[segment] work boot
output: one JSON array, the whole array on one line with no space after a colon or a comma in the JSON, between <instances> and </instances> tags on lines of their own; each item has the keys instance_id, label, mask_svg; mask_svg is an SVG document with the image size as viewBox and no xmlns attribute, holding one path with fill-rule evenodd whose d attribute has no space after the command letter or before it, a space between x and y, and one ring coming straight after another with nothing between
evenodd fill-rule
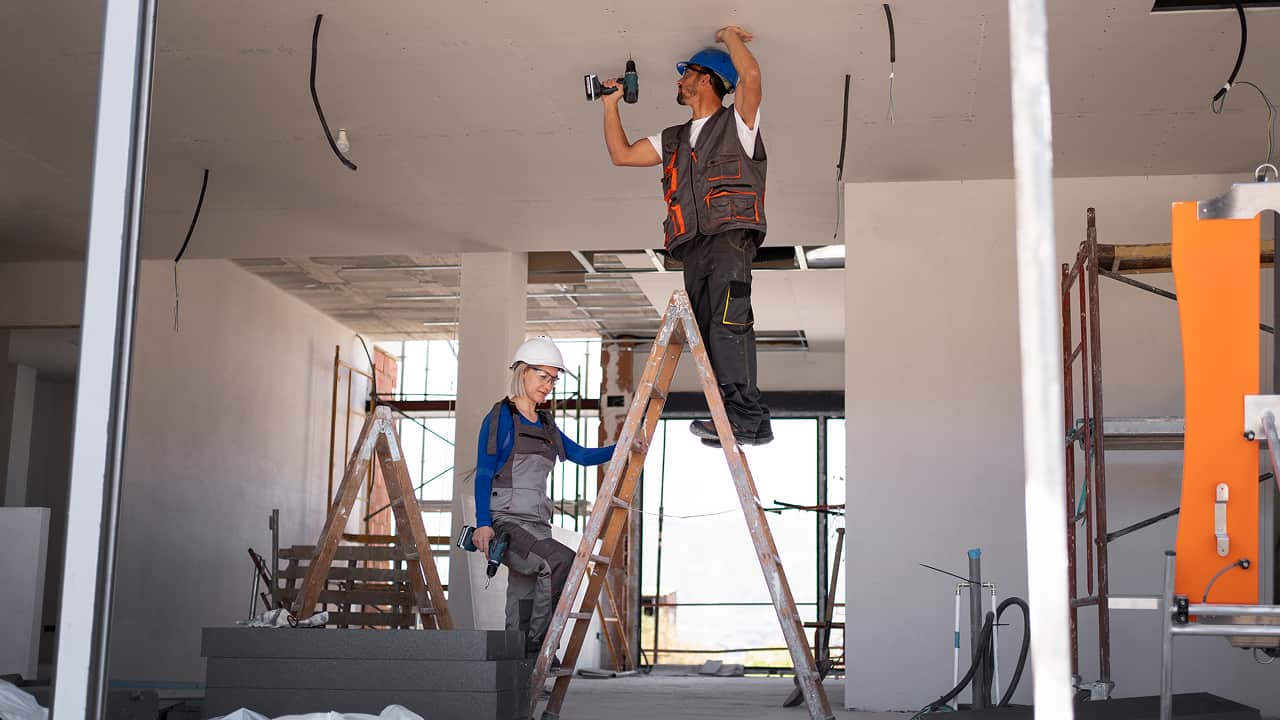
<instances>
[{"instance_id":1,"label":"work boot","mask_svg":"<svg viewBox=\"0 0 1280 720\"><path fill-rule=\"evenodd\" d=\"M771 428L771 422L767 416L756 429L755 440L755 445L763 445L772 442L774 438Z\"/></svg>"},{"instance_id":2,"label":"work boot","mask_svg":"<svg viewBox=\"0 0 1280 720\"><path fill-rule=\"evenodd\" d=\"M691 433L700 438L703 444L712 447L720 447L719 436L712 420L699 420L691 422L690 429ZM731 423L735 438L739 445L751 445L758 444L755 433L747 431ZM772 440L771 434L768 440Z\"/></svg>"}]
</instances>

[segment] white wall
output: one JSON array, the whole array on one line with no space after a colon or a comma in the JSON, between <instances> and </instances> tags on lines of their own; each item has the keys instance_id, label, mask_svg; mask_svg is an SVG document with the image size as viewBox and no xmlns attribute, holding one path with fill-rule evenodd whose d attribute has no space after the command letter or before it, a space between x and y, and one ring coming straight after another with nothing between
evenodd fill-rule
<instances>
[{"instance_id":1,"label":"white wall","mask_svg":"<svg viewBox=\"0 0 1280 720\"><path fill-rule=\"evenodd\" d=\"M844 381L844 355L838 352L790 351L762 351L757 354L759 388L765 392L790 391L825 391L842 389ZM682 357L671 385L672 392L698 392L702 390L691 356L686 352ZM637 382L642 375L648 358L650 346L646 345L636 348L633 370Z\"/></svg>"},{"instance_id":2,"label":"white wall","mask_svg":"<svg viewBox=\"0 0 1280 720\"><path fill-rule=\"evenodd\" d=\"M954 581L915 566L920 561L963 572L966 548L982 547L984 577L1000 584L1001 596L1026 595L1026 574L1012 182L996 181L848 185L845 190L847 262L847 338L846 370L848 513L847 575L849 604L847 706L869 709L915 710L950 686ZM1181 356L1175 303L1104 279L1101 290L1105 409L1107 416L1180 415L1182 408ZM1168 243L1170 202L1211 197L1241 178L1190 176L1151 178L1083 178L1058 180L1055 194L1059 258L1066 262L1084 238L1086 207L1096 207L1099 242L1117 244ZM1262 708L1264 715L1280 713L1280 666L1264 667L1219 639L1178 641L1176 690L1209 691ZM1111 453L1108 457L1109 524L1112 530L1179 504L1180 453ZM1112 667L1117 696L1153 695L1159 688L1159 625L1156 613L1112 612ZM1156 594L1161 590L1162 550L1173 547L1176 524L1171 520L1119 540L1111 546L1110 575L1114 594ZM1081 611L1081 670L1087 680L1097 677L1095 613ZM1002 637L1001 662L1009 669L1016 651L1017 629ZM1171 275L1149 275L1142 279L1171 289ZM1029 676L1016 696L1019 702L1029 701ZM1264 271L1264 296L1270 300L1269 271Z\"/></svg>"},{"instance_id":3,"label":"white wall","mask_svg":"<svg viewBox=\"0 0 1280 720\"><path fill-rule=\"evenodd\" d=\"M267 518L272 508L281 509L282 545L316 542L325 509L330 392L334 347L341 346L344 361L365 365L351 330L228 261L187 261L181 264L181 332L174 332L172 263L143 263L133 359L111 649L111 678L126 682L204 682L199 636L202 625L228 625L247 615L252 567L245 548L270 555ZM0 266L0 325L73 326L79 324L82 269L76 263L25 263Z\"/></svg>"}]
</instances>

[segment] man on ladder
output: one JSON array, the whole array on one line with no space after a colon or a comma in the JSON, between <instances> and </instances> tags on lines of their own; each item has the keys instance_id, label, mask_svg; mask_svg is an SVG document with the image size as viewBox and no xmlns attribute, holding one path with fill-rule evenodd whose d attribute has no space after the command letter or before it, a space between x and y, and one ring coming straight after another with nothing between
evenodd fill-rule
<instances>
[{"instance_id":1,"label":"man on ladder","mask_svg":"<svg viewBox=\"0 0 1280 720\"><path fill-rule=\"evenodd\" d=\"M664 226L666 251L683 263L685 287L700 331L704 337L737 443L744 445L765 444L773 440L769 414L757 385L756 343L751 302L751 265L766 232L764 201L767 158L759 127L762 94L759 64L745 45L754 36L736 25L718 30L715 39L729 50L702 49L686 62L677 63L677 103L691 108L692 120L632 144L628 141L620 119L618 104L622 91L604 95L604 137L613 164L640 168L663 164L664 198L668 207ZM719 447L718 435L710 419L693 421L690 430L708 446ZM735 93L736 103L726 108L722 103L726 94ZM604 86L615 87L618 81L607 81Z\"/></svg>"}]
</instances>

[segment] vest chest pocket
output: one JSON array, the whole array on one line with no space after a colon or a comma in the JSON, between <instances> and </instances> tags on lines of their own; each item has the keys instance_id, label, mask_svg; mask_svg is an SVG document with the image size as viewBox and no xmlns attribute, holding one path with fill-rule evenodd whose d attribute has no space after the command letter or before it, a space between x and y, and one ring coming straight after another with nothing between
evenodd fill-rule
<instances>
[{"instance_id":1,"label":"vest chest pocket","mask_svg":"<svg viewBox=\"0 0 1280 720\"><path fill-rule=\"evenodd\" d=\"M715 157L707 163L706 176L706 182L714 187L718 184L727 184L738 183L742 178L742 166L741 159L732 155Z\"/></svg>"}]
</instances>

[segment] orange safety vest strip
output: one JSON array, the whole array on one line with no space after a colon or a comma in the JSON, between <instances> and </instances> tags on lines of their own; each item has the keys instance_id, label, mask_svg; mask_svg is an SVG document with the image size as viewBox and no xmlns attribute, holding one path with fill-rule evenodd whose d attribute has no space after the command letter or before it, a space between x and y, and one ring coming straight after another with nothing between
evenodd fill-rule
<instances>
[{"instance_id":1,"label":"orange safety vest strip","mask_svg":"<svg viewBox=\"0 0 1280 720\"><path fill-rule=\"evenodd\" d=\"M1172 264L1178 300L1183 354L1186 429L1180 514L1178 524L1175 592L1199 603L1214 575L1239 558L1249 558L1252 567L1227 570L1214 584L1207 600L1213 603L1257 604L1258 600L1259 501L1258 474L1260 445L1244 439L1244 396L1259 393L1259 279L1260 225L1257 217L1249 220L1199 220L1195 201L1172 204ZM1226 557L1218 555L1214 521L1217 484L1228 484L1227 529L1231 544Z\"/></svg>"}]
</instances>

